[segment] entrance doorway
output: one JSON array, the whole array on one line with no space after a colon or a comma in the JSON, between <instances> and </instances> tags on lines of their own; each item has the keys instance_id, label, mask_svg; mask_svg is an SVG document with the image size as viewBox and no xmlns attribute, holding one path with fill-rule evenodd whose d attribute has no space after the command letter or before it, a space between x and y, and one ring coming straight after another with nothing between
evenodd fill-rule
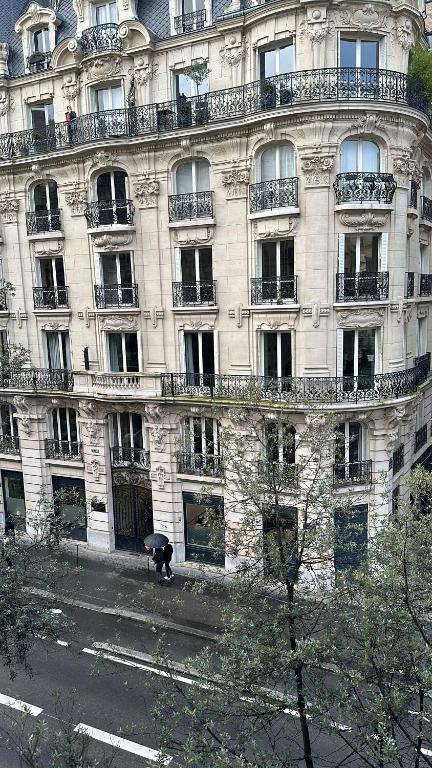
<instances>
[{"instance_id":1,"label":"entrance doorway","mask_svg":"<svg viewBox=\"0 0 432 768\"><path fill-rule=\"evenodd\" d=\"M113 470L113 500L115 548L134 552L143 552L144 540L153 530L153 516L151 482L146 472L129 469Z\"/></svg>"}]
</instances>

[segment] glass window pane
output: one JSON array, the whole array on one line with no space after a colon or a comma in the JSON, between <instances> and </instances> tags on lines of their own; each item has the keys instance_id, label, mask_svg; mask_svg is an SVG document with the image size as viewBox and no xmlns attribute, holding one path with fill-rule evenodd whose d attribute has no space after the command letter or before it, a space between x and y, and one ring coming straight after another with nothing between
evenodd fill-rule
<instances>
[{"instance_id":1,"label":"glass window pane","mask_svg":"<svg viewBox=\"0 0 432 768\"><path fill-rule=\"evenodd\" d=\"M276 75L276 49L275 49L261 53L262 59L261 58L263 68L261 76L266 78Z\"/></svg>"},{"instance_id":2,"label":"glass window pane","mask_svg":"<svg viewBox=\"0 0 432 768\"><path fill-rule=\"evenodd\" d=\"M122 337L121 333L109 333L108 336L109 364L110 371L115 372L123 372L124 369L122 347Z\"/></svg>"},{"instance_id":3,"label":"glass window pane","mask_svg":"<svg viewBox=\"0 0 432 768\"><path fill-rule=\"evenodd\" d=\"M54 182L49 182L48 185L49 199L50 209L58 209L59 206L58 201L58 197L57 184Z\"/></svg>"},{"instance_id":4,"label":"glass window pane","mask_svg":"<svg viewBox=\"0 0 432 768\"><path fill-rule=\"evenodd\" d=\"M126 370L129 372L139 372L138 349L138 338L137 333L126 333L125 336L126 358Z\"/></svg>"},{"instance_id":5,"label":"glass window pane","mask_svg":"<svg viewBox=\"0 0 432 768\"><path fill-rule=\"evenodd\" d=\"M342 143L341 158L341 169L342 173L355 171L358 170L357 165L358 142L354 140L347 140Z\"/></svg>"},{"instance_id":6,"label":"glass window pane","mask_svg":"<svg viewBox=\"0 0 432 768\"><path fill-rule=\"evenodd\" d=\"M293 55L294 47L292 43L280 49L279 54L279 74L283 74L292 72L294 68L294 62Z\"/></svg>"},{"instance_id":7,"label":"glass window pane","mask_svg":"<svg viewBox=\"0 0 432 768\"><path fill-rule=\"evenodd\" d=\"M129 253L119 253L120 278L120 283L123 285L132 285L132 278L131 259Z\"/></svg>"},{"instance_id":8,"label":"glass window pane","mask_svg":"<svg viewBox=\"0 0 432 768\"><path fill-rule=\"evenodd\" d=\"M377 41L366 41L362 40L360 46L361 44L361 55L360 66L366 68L378 68L379 64L378 59L379 47Z\"/></svg>"},{"instance_id":9,"label":"glass window pane","mask_svg":"<svg viewBox=\"0 0 432 768\"><path fill-rule=\"evenodd\" d=\"M284 378L292 376L292 369L291 346L291 334L289 333L283 332L280 334L281 338L281 370L279 375Z\"/></svg>"},{"instance_id":10,"label":"glass window pane","mask_svg":"<svg viewBox=\"0 0 432 768\"><path fill-rule=\"evenodd\" d=\"M354 347L355 331L349 331L345 330L343 334L343 376L350 376L350 377L354 375Z\"/></svg>"},{"instance_id":11,"label":"glass window pane","mask_svg":"<svg viewBox=\"0 0 432 768\"><path fill-rule=\"evenodd\" d=\"M212 332L202 332L202 349L203 373L208 374L214 374L215 370L214 353L214 338Z\"/></svg>"},{"instance_id":12,"label":"glass window pane","mask_svg":"<svg viewBox=\"0 0 432 768\"><path fill-rule=\"evenodd\" d=\"M187 194L192 192L192 163L183 163L178 166L176 173L176 194Z\"/></svg>"},{"instance_id":13,"label":"glass window pane","mask_svg":"<svg viewBox=\"0 0 432 768\"><path fill-rule=\"evenodd\" d=\"M278 375L277 356L277 332L264 332L263 336L264 354L264 368L263 372L264 376L274 377L275 379Z\"/></svg>"},{"instance_id":14,"label":"glass window pane","mask_svg":"<svg viewBox=\"0 0 432 768\"><path fill-rule=\"evenodd\" d=\"M77 430L76 411L72 409L69 409L69 420L70 436L71 442L77 442L78 440Z\"/></svg>"},{"instance_id":15,"label":"glass window pane","mask_svg":"<svg viewBox=\"0 0 432 768\"><path fill-rule=\"evenodd\" d=\"M370 376L374 374L375 364L375 329L367 329L358 331L358 376Z\"/></svg>"},{"instance_id":16,"label":"glass window pane","mask_svg":"<svg viewBox=\"0 0 432 768\"><path fill-rule=\"evenodd\" d=\"M363 141L361 149L362 149L362 161L361 166L358 170L374 172L379 172L380 168L379 155L379 150L378 146L374 143L369 141Z\"/></svg>"},{"instance_id":17,"label":"glass window pane","mask_svg":"<svg viewBox=\"0 0 432 768\"><path fill-rule=\"evenodd\" d=\"M103 201L112 200L111 174L108 172L99 175L97 179L96 185L97 189L97 201Z\"/></svg>"},{"instance_id":18,"label":"glass window pane","mask_svg":"<svg viewBox=\"0 0 432 768\"><path fill-rule=\"evenodd\" d=\"M140 414L134 413L133 412L132 417L133 446L139 449L143 448L143 439L142 422L142 418Z\"/></svg>"},{"instance_id":19,"label":"glass window pane","mask_svg":"<svg viewBox=\"0 0 432 768\"><path fill-rule=\"evenodd\" d=\"M124 171L114 171L114 192L116 200L125 200L127 196L126 193L126 180L127 176Z\"/></svg>"},{"instance_id":20,"label":"glass window pane","mask_svg":"<svg viewBox=\"0 0 432 768\"><path fill-rule=\"evenodd\" d=\"M210 190L210 185L209 166L208 161L202 160L200 161L196 161L196 182L197 186L196 191L199 192L206 191Z\"/></svg>"},{"instance_id":21,"label":"glass window pane","mask_svg":"<svg viewBox=\"0 0 432 768\"><path fill-rule=\"evenodd\" d=\"M38 184L34 189L34 208L36 212L47 212L47 189L45 184Z\"/></svg>"},{"instance_id":22,"label":"glass window pane","mask_svg":"<svg viewBox=\"0 0 432 768\"><path fill-rule=\"evenodd\" d=\"M184 334L185 344L185 361L186 373L190 374L195 373L199 373L199 357L198 338L198 334L194 332L187 332Z\"/></svg>"},{"instance_id":23,"label":"glass window pane","mask_svg":"<svg viewBox=\"0 0 432 768\"><path fill-rule=\"evenodd\" d=\"M195 253L194 249L181 249L181 273L183 282L188 282L195 283L196 281Z\"/></svg>"},{"instance_id":24,"label":"glass window pane","mask_svg":"<svg viewBox=\"0 0 432 768\"><path fill-rule=\"evenodd\" d=\"M193 83L190 77L183 73L178 73L176 76L176 97L183 95L190 98L193 94Z\"/></svg>"},{"instance_id":25,"label":"glass window pane","mask_svg":"<svg viewBox=\"0 0 432 768\"><path fill-rule=\"evenodd\" d=\"M262 267L262 278L275 278L277 274L276 254L276 250L277 246L276 242L263 242L261 245Z\"/></svg>"},{"instance_id":26,"label":"glass window pane","mask_svg":"<svg viewBox=\"0 0 432 768\"><path fill-rule=\"evenodd\" d=\"M285 279L294 275L294 241L292 238L291 240L281 241L280 244L280 278Z\"/></svg>"},{"instance_id":27,"label":"glass window pane","mask_svg":"<svg viewBox=\"0 0 432 768\"><path fill-rule=\"evenodd\" d=\"M360 271L365 272L374 273L378 272L378 248L379 236L375 235L368 235L360 235Z\"/></svg>"},{"instance_id":28,"label":"glass window pane","mask_svg":"<svg viewBox=\"0 0 432 768\"><path fill-rule=\"evenodd\" d=\"M263 152L261 156L260 167L260 181L267 181L272 180L276 178L276 153L275 148L269 148Z\"/></svg>"},{"instance_id":29,"label":"glass window pane","mask_svg":"<svg viewBox=\"0 0 432 768\"><path fill-rule=\"evenodd\" d=\"M356 41L354 40L340 39L340 67L356 67Z\"/></svg>"},{"instance_id":30,"label":"glass window pane","mask_svg":"<svg viewBox=\"0 0 432 768\"><path fill-rule=\"evenodd\" d=\"M294 160L294 150L292 146L288 145L281 145L279 148L279 178L290 178L295 175Z\"/></svg>"},{"instance_id":31,"label":"glass window pane","mask_svg":"<svg viewBox=\"0 0 432 768\"><path fill-rule=\"evenodd\" d=\"M357 271L356 266L356 245L357 237L354 235L345 234L345 246L344 261L345 273L354 273Z\"/></svg>"}]
</instances>

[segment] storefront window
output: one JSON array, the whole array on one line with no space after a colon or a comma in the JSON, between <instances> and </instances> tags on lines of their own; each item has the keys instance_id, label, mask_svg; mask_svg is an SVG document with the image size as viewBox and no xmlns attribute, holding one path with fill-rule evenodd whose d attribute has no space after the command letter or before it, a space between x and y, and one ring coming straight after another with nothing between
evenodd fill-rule
<instances>
[{"instance_id":1,"label":"storefront window","mask_svg":"<svg viewBox=\"0 0 432 768\"><path fill-rule=\"evenodd\" d=\"M2 470L2 474L5 509L5 532L17 530L25 530L25 507L24 486L22 473L18 472Z\"/></svg>"},{"instance_id":2,"label":"storefront window","mask_svg":"<svg viewBox=\"0 0 432 768\"><path fill-rule=\"evenodd\" d=\"M223 498L215 496L208 497L204 500L194 494L183 493L185 524L186 560L196 560L206 563L224 566L223 504Z\"/></svg>"},{"instance_id":3,"label":"storefront window","mask_svg":"<svg viewBox=\"0 0 432 768\"><path fill-rule=\"evenodd\" d=\"M55 513L61 516L61 536L64 537L85 541L87 537L86 530L87 525L86 518L85 489L84 481L82 479L56 476L52 476Z\"/></svg>"}]
</instances>

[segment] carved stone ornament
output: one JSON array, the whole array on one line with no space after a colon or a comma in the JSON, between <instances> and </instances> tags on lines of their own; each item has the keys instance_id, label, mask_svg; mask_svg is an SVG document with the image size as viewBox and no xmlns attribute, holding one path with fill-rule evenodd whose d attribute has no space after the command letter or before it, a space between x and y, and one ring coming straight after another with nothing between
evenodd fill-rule
<instances>
[{"instance_id":1,"label":"carved stone ornament","mask_svg":"<svg viewBox=\"0 0 432 768\"><path fill-rule=\"evenodd\" d=\"M312 319L312 323L313 327L317 328L320 324L320 320L322 316L328 316L330 312L328 305L323 305L319 302L315 302L310 305L306 305L302 307L302 312L303 316L310 316Z\"/></svg>"},{"instance_id":2,"label":"carved stone ornament","mask_svg":"<svg viewBox=\"0 0 432 768\"><path fill-rule=\"evenodd\" d=\"M40 329L48 331L68 331L70 326L63 321L52 321L48 322L41 323Z\"/></svg>"},{"instance_id":3,"label":"carved stone ornament","mask_svg":"<svg viewBox=\"0 0 432 768\"><path fill-rule=\"evenodd\" d=\"M389 11L383 11L371 4L366 4L362 7L348 8L344 9L339 12L338 26L367 30L378 29L386 30L390 14Z\"/></svg>"},{"instance_id":4,"label":"carved stone ornament","mask_svg":"<svg viewBox=\"0 0 432 768\"><path fill-rule=\"evenodd\" d=\"M138 329L138 318L134 315L110 315L106 316L100 317L99 322L99 326L101 330L116 331L134 331Z\"/></svg>"},{"instance_id":5,"label":"carved stone ornament","mask_svg":"<svg viewBox=\"0 0 432 768\"><path fill-rule=\"evenodd\" d=\"M308 155L301 157L301 167L305 174L305 186L325 186L329 185L330 181L329 173L333 166L334 162L334 155Z\"/></svg>"},{"instance_id":6,"label":"carved stone ornament","mask_svg":"<svg viewBox=\"0 0 432 768\"><path fill-rule=\"evenodd\" d=\"M81 92L81 81L79 76L75 81L71 75L68 75L66 82L62 86L63 95L66 102L70 102L75 100Z\"/></svg>"},{"instance_id":7,"label":"carved stone ornament","mask_svg":"<svg viewBox=\"0 0 432 768\"><path fill-rule=\"evenodd\" d=\"M269 317L256 325L257 330L261 330L265 329L276 330L283 328L294 329L297 323L298 319L298 313L288 312L284 312L283 316Z\"/></svg>"},{"instance_id":8,"label":"carved stone ornament","mask_svg":"<svg viewBox=\"0 0 432 768\"><path fill-rule=\"evenodd\" d=\"M419 228L419 243L426 246L430 245L431 236L429 227L423 226L425 225L420 225Z\"/></svg>"},{"instance_id":9,"label":"carved stone ornament","mask_svg":"<svg viewBox=\"0 0 432 768\"><path fill-rule=\"evenodd\" d=\"M428 316L428 308L423 305L419 305L421 306L417 306L417 318L420 319L427 318Z\"/></svg>"},{"instance_id":10,"label":"carved stone ornament","mask_svg":"<svg viewBox=\"0 0 432 768\"><path fill-rule=\"evenodd\" d=\"M65 193L65 197L66 203L70 206L71 212L71 216L83 215L86 207L87 201L86 189L83 185L78 182L75 182L71 191Z\"/></svg>"},{"instance_id":11,"label":"carved stone ornament","mask_svg":"<svg viewBox=\"0 0 432 768\"><path fill-rule=\"evenodd\" d=\"M150 431L153 442L154 449L159 453L163 453L165 449L167 438L167 430L161 426L157 425L150 428Z\"/></svg>"},{"instance_id":12,"label":"carved stone ornament","mask_svg":"<svg viewBox=\"0 0 432 768\"><path fill-rule=\"evenodd\" d=\"M121 66L121 59L118 57L105 56L107 57L90 60L84 64L84 71L86 76L87 82L102 81L116 77L120 74Z\"/></svg>"},{"instance_id":13,"label":"carved stone ornament","mask_svg":"<svg viewBox=\"0 0 432 768\"><path fill-rule=\"evenodd\" d=\"M103 439L103 429L102 425L96 422L89 422L81 425L81 431L82 435L88 442L92 446L101 446Z\"/></svg>"},{"instance_id":14,"label":"carved stone ornament","mask_svg":"<svg viewBox=\"0 0 432 768\"><path fill-rule=\"evenodd\" d=\"M297 227L297 223L296 219L281 219L277 221L278 222L261 220L253 223L253 235L255 240L268 239L273 239L284 238L293 235L296 231Z\"/></svg>"},{"instance_id":15,"label":"carved stone ornament","mask_svg":"<svg viewBox=\"0 0 432 768\"><path fill-rule=\"evenodd\" d=\"M14 104L14 98L10 95L6 89L0 89L0 117L6 115L9 111L13 111L15 107Z\"/></svg>"},{"instance_id":16,"label":"carved stone ornament","mask_svg":"<svg viewBox=\"0 0 432 768\"><path fill-rule=\"evenodd\" d=\"M19 200L13 197L10 192L5 192L0 195L0 213L2 216L4 223L16 223L18 214L19 206Z\"/></svg>"},{"instance_id":17,"label":"carved stone ornament","mask_svg":"<svg viewBox=\"0 0 432 768\"><path fill-rule=\"evenodd\" d=\"M73 0L72 2L73 8L77 16L79 21L82 22L84 21L84 9L83 0Z\"/></svg>"},{"instance_id":18,"label":"carved stone ornament","mask_svg":"<svg viewBox=\"0 0 432 768\"><path fill-rule=\"evenodd\" d=\"M384 123L382 116L377 115L373 114L364 114L356 118L350 126L359 133L372 133L378 129L380 129L383 127Z\"/></svg>"},{"instance_id":19,"label":"carved stone ornament","mask_svg":"<svg viewBox=\"0 0 432 768\"><path fill-rule=\"evenodd\" d=\"M16 395L13 400L13 402L17 412L17 416L21 423L21 428L24 433L28 435L31 431L31 427L30 414L31 404L28 398L21 395Z\"/></svg>"},{"instance_id":20,"label":"carved stone ornament","mask_svg":"<svg viewBox=\"0 0 432 768\"><path fill-rule=\"evenodd\" d=\"M8 63L9 49L9 45L5 41L0 44L0 77L8 77L9 75Z\"/></svg>"},{"instance_id":21,"label":"carved stone ornament","mask_svg":"<svg viewBox=\"0 0 432 768\"><path fill-rule=\"evenodd\" d=\"M421 172L415 160L410 157L408 153L405 153L401 155L393 155L393 169L394 175L398 177L406 180L409 179L413 179L420 182L421 176Z\"/></svg>"},{"instance_id":22,"label":"carved stone ornament","mask_svg":"<svg viewBox=\"0 0 432 768\"><path fill-rule=\"evenodd\" d=\"M199 227L191 229L179 229L174 231L174 240L179 247L193 246L208 245L213 239L214 231L212 227L197 228Z\"/></svg>"},{"instance_id":23,"label":"carved stone ornament","mask_svg":"<svg viewBox=\"0 0 432 768\"><path fill-rule=\"evenodd\" d=\"M335 25L334 21L325 19L325 20L311 18L306 21L301 22L300 27L300 32L301 36L307 35L312 44L312 45L323 42L328 36L333 36L335 33Z\"/></svg>"},{"instance_id":24,"label":"carved stone ornament","mask_svg":"<svg viewBox=\"0 0 432 768\"><path fill-rule=\"evenodd\" d=\"M157 200L160 189L160 182L156 179L151 177L150 172L145 172L134 184L134 193L138 200L140 209L153 208L157 207Z\"/></svg>"},{"instance_id":25,"label":"carved stone ornament","mask_svg":"<svg viewBox=\"0 0 432 768\"><path fill-rule=\"evenodd\" d=\"M130 74L133 74L136 84L140 85L144 85L157 76L159 68L159 63L155 62L146 62L141 58L139 58L136 63L134 68L131 70Z\"/></svg>"},{"instance_id":26,"label":"carved stone ornament","mask_svg":"<svg viewBox=\"0 0 432 768\"><path fill-rule=\"evenodd\" d=\"M116 153L112 152L102 151L98 151L91 156L91 161L90 168L101 167L113 165L117 162L117 157Z\"/></svg>"},{"instance_id":27,"label":"carved stone ornament","mask_svg":"<svg viewBox=\"0 0 432 768\"><path fill-rule=\"evenodd\" d=\"M32 252L34 257L62 257L64 252L64 244L62 240L55 241L57 242L37 241L32 243Z\"/></svg>"},{"instance_id":28,"label":"carved stone ornament","mask_svg":"<svg viewBox=\"0 0 432 768\"><path fill-rule=\"evenodd\" d=\"M165 469L162 465L158 465L155 469L151 471L151 479L157 483L157 487L162 490L164 488L166 480L167 480L168 476Z\"/></svg>"},{"instance_id":29,"label":"carved stone ornament","mask_svg":"<svg viewBox=\"0 0 432 768\"><path fill-rule=\"evenodd\" d=\"M143 317L146 319L151 320L153 327L157 328L158 320L164 318L164 308L162 307L159 308L155 305L150 308L143 310Z\"/></svg>"},{"instance_id":30,"label":"carved stone ornament","mask_svg":"<svg viewBox=\"0 0 432 768\"><path fill-rule=\"evenodd\" d=\"M147 403L145 406L145 415L147 419L153 422L157 422L161 420L162 414L161 405L152 403Z\"/></svg>"},{"instance_id":31,"label":"carved stone ornament","mask_svg":"<svg viewBox=\"0 0 432 768\"><path fill-rule=\"evenodd\" d=\"M79 401L79 415L89 419L93 419L97 418L97 408L96 404L92 401L86 401L82 400L84 401Z\"/></svg>"},{"instance_id":32,"label":"carved stone ornament","mask_svg":"<svg viewBox=\"0 0 432 768\"><path fill-rule=\"evenodd\" d=\"M414 35L412 23L410 19L406 19L399 24L396 24L393 29L391 35L392 40L399 43L403 50L408 51L414 46L415 42L415 35Z\"/></svg>"},{"instance_id":33,"label":"carved stone ornament","mask_svg":"<svg viewBox=\"0 0 432 768\"><path fill-rule=\"evenodd\" d=\"M93 476L93 480L98 483L100 479L100 473L101 467L99 462L95 459L93 459L90 463L90 470Z\"/></svg>"},{"instance_id":34,"label":"carved stone ornament","mask_svg":"<svg viewBox=\"0 0 432 768\"><path fill-rule=\"evenodd\" d=\"M346 310L336 313L338 328L372 328L384 325L385 309L360 309L358 310Z\"/></svg>"},{"instance_id":35,"label":"carved stone ornament","mask_svg":"<svg viewBox=\"0 0 432 768\"><path fill-rule=\"evenodd\" d=\"M92 235L94 248L99 251L110 251L121 250L132 242L133 234L129 232L115 234L115 233L96 234Z\"/></svg>"},{"instance_id":36,"label":"carved stone ornament","mask_svg":"<svg viewBox=\"0 0 432 768\"><path fill-rule=\"evenodd\" d=\"M243 318L246 318L250 316L250 310L243 306L241 303L236 306L232 308L229 308L228 313L228 317L235 319L237 328L241 328L243 323Z\"/></svg>"},{"instance_id":37,"label":"carved stone ornament","mask_svg":"<svg viewBox=\"0 0 432 768\"><path fill-rule=\"evenodd\" d=\"M339 218L342 226L353 229L357 231L373 231L381 229L385 227L387 223L388 215L384 213L376 213L368 211L370 212L353 213L339 212Z\"/></svg>"},{"instance_id":38,"label":"carved stone ornament","mask_svg":"<svg viewBox=\"0 0 432 768\"><path fill-rule=\"evenodd\" d=\"M222 62L232 67L238 65L246 56L249 48L249 44L244 36L239 40L233 35L227 42L225 46L220 49L220 57Z\"/></svg>"},{"instance_id":39,"label":"carved stone ornament","mask_svg":"<svg viewBox=\"0 0 432 768\"><path fill-rule=\"evenodd\" d=\"M232 199L237 199L246 198L247 196L249 180L249 169L239 167L240 160L233 160L231 169L228 171L224 171L222 175L222 183L226 189L227 193L227 200Z\"/></svg>"}]
</instances>

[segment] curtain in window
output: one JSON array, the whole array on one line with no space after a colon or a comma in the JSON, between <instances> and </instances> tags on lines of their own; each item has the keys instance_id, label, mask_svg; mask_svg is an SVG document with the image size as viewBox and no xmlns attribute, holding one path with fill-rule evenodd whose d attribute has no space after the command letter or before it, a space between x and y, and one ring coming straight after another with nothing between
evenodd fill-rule
<instances>
[{"instance_id":1,"label":"curtain in window","mask_svg":"<svg viewBox=\"0 0 432 768\"><path fill-rule=\"evenodd\" d=\"M59 336L57 332L53 332L47 331L46 334L47 343L48 359L48 365L49 369L54 370L61 369L62 367L61 353L59 340Z\"/></svg>"},{"instance_id":2,"label":"curtain in window","mask_svg":"<svg viewBox=\"0 0 432 768\"><path fill-rule=\"evenodd\" d=\"M198 192L209 191L210 187L209 165L207 161L196 161L196 191Z\"/></svg>"},{"instance_id":3,"label":"curtain in window","mask_svg":"<svg viewBox=\"0 0 432 768\"><path fill-rule=\"evenodd\" d=\"M176 194L188 194L192 192L192 163L185 163L180 165L177 169L176 176Z\"/></svg>"},{"instance_id":4,"label":"curtain in window","mask_svg":"<svg viewBox=\"0 0 432 768\"><path fill-rule=\"evenodd\" d=\"M120 333L109 333L108 336L109 361L110 371L113 372L122 372L123 370L122 338Z\"/></svg>"}]
</instances>

